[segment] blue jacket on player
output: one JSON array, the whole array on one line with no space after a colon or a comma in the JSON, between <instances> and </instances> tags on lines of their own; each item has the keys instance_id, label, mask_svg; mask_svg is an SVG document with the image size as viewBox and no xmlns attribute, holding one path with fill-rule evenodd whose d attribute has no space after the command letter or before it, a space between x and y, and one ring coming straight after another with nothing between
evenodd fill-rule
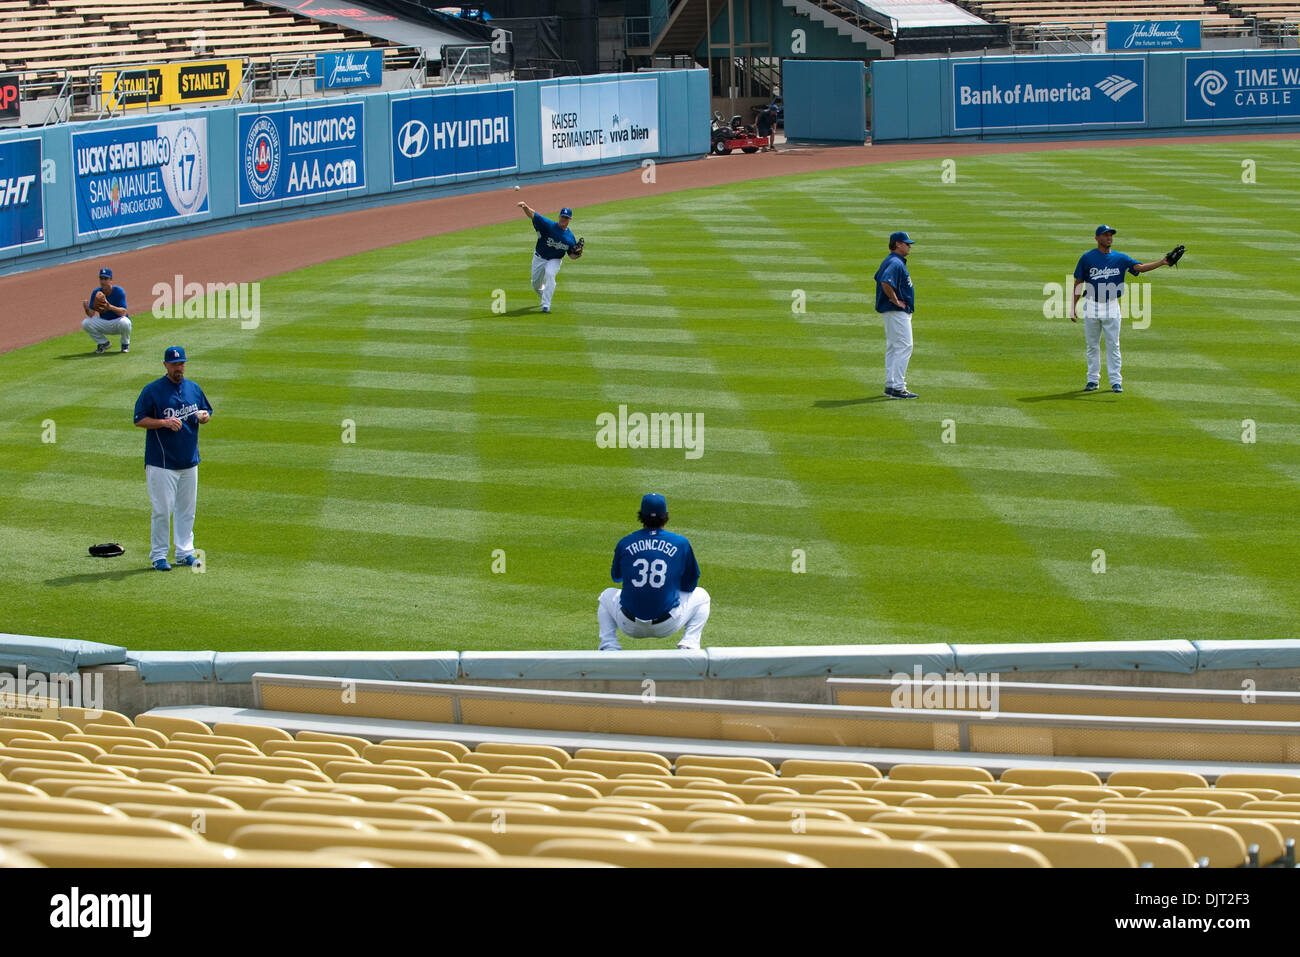
<instances>
[{"instance_id":1,"label":"blue jacket on player","mask_svg":"<svg viewBox=\"0 0 1300 957\"><path fill-rule=\"evenodd\" d=\"M557 223L535 212L532 221L533 227L539 234L535 250L536 255L544 259L560 259L578 242L570 229L561 229Z\"/></svg>"},{"instance_id":2,"label":"blue jacket on player","mask_svg":"<svg viewBox=\"0 0 1300 957\"><path fill-rule=\"evenodd\" d=\"M145 465L179 471L199 465L197 411L202 410L211 414L213 410L202 389L195 383L186 379L176 386L166 375L145 386L136 401L133 421L138 422L145 418L179 418L183 426L177 432L167 428L153 428L146 431Z\"/></svg>"},{"instance_id":3,"label":"blue jacket on player","mask_svg":"<svg viewBox=\"0 0 1300 957\"><path fill-rule=\"evenodd\" d=\"M611 572L613 581L622 583L620 603L627 614L642 621L653 621L665 615L679 603L679 592L692 592L698 585L700 569L690 543L685 537L662 529L643 528L622 538L615 547Z\"/></svg>"},{"instance_id":4,"label":"blue jacket on player","mask_svg":"<svg viewBox=\"0 0 1300 957\"><path fill-rule=\"evenodd\" d=\"M1099 303L1117 302L1124 289L1126 273L1138 274L1137 267L1142 264L1126 254L1112 251L1104 254L1100 249L1093 249L1081 255L1074 272L1074 278L1088 286L1087 296Z\"/></svg>"},{"instance_id":5,"label":"blue jacket on player","mask_svg":"<svg viewBox=\"0 0 1300 957\"><path fill-rule=\"evenodd\" d=\"M876 311L880 313L897 311L897 308L884 292L881 283L885 282L889 283L906 306L906 312L910 314L914 312L914 290L904 257L895 252L890 252L878 269L874 277L876 284Z\"/></svg>"}]
</instances>

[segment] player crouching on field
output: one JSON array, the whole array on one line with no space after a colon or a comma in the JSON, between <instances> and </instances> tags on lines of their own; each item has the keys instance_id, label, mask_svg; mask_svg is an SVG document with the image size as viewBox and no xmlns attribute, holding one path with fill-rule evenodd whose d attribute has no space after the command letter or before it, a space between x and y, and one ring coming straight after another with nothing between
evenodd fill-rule
<instances>
[{"instance_id":1,"label":"player crouching on field","mask_svg":"<svg viewBox=\"0 0 1300 957\"><path fill-rule=\"evenodd\" d=\"M669 515L663 495L651 493L643 497L638 517L644 528L623 538L616 544L611 572L613 581L621 583L622 588L605 588L598 601L599 650L620 650L618 630L631 638L666 637L684 628L684 634L677 647L682 650L699 650L702 630L710 614L710 595L698 585L700 570L689 541L684 537L664 530Z\"/></svg>"},{"instance_id":2,"label":"player crouching on field","mask_svg":"<svg viewBox=\"0 0 1300 957\"><path fill-rule=\"evenodd\" d=\"M121 353L129 353L132 324L127 312L126 295L122 287L112 284L113 273L107 266L99 271L100 284L91 294L90 298L82 304L86 318L82 321L82 327L97 343L96 354L102 354L110 350L111 345L107 335L120 335Z\"/></svg>"}]
</instances>

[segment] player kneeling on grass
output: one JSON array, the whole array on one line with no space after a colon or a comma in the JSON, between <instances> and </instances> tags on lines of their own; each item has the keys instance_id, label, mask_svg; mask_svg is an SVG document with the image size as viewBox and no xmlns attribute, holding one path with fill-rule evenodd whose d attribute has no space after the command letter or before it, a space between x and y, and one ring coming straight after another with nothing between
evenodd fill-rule
<instances>
[{"instance_id":1,"label":"player kneeling on grass","mask_svg":"<svg viewBox=\"0 0 1300 957\"><path fill-rule=\"evenodd\" d=\"M684 628L685 632L677 647L683 650L699 650L702 630L710 614L710 595L698 585L700 570L689 541L684 537L664 530L669 515L663 495L651 493L643 497L638 517L644 528L621 539L615 548L611 576L622 588L605 588L598 600L599 650L622 650L617 638L619 630L631 638L666 637Z\"/></svg>"},{"instance_id":2,"label":"player kneeling on grass","mask_svg":"<svg viewBox=\"0 0 1300 957\"><path fill-rule=\"evenodd\" d=\"M1121 357L1119 346L1121 315L1119 298L1124 293L1124 273L1139 274L1153 270L1163 265L1175 266L1186 250L1181 244L1157 261L1142 263L1111 248L1116 229L1102 224L1095 231L1097 249L1086 252L1078 261L1071 283L1071 291L1067 304L1067 316L1076 323L1080 304L1084 320L1087 374L1084 391L1090 392L1099 389L1100 371L1100 339L1104 333L1107 346L1107 367L1112 393L1122 393ZM1075 302L1080 295L1084 297L1082 303Z\"/></svg>"},{"instance_id":3,"label":"player kneeling on grass","mask_svg":"<svg viewBox=\"0 0 1300 957\"><path fill-rule=\"evenodd\" d=\"M96 341L96 354L102 354L110 350L109 335L120 335L121 353L129 353L132 323L127 313L126 295L122 287L114 284L112 270L104 266L99 272L99 285L82 305L86 317L82 323L82 329Z\"/></svg>"}]
</instances>

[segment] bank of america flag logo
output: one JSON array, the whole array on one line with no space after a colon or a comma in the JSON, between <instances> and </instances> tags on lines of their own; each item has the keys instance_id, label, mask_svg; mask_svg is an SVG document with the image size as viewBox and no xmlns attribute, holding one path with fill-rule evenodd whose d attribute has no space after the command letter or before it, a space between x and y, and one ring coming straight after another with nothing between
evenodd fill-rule
<instances>
[{"instance_id":1,"label":"bank of america flag logo","mask_svg":"<svg viewBox=\"0 0 1300 957\"><path fill-rule=\"evenodd\" d=\"M1137 82L1119 75L1113 74L1094 85L1116 103L1126 94L1137 87Z\"/></svg>"}]
</instances>

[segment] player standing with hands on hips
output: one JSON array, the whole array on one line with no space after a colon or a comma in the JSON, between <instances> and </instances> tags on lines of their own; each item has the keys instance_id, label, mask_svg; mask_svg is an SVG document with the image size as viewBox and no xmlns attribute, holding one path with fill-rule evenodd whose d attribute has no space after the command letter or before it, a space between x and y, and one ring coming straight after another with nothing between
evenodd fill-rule
<instances>
[{"instance_id":1,"label":"player standing with hands on hips","mask_svg":"<svg viewBox=\"0 0 1300 957\"><path fill-rule=\"evenodd\" d=\"M896 399L917 398L917 394L907 391L906 374L913 348L912 327L912 316L914 312L914 289L906 264L906 258L914 242L906 232L893 232L889 239L890 253L881 264L874 277L876 284L876 311L882 314L886 337L885 367L886 373L885 396Z\"/></svg>"},{"instance_id":2,"label":"player standing with hands on hips","mask_svg":"<svg viewBox=\"0 0 1300 957\"><path fill-rule=\"evenodd\" d=\"M99 270L100 284L82 305L86 317L82 322L82 328L97 343L96 354L102 354L110 350L111 345L107 335L121 335L121 353L129 353L132 324L127 312L126 295L122 287L113 284L113 274L111 269L104 267Z\"/></svg>"},{"instance_id":3,"label":"player standing with hands on hips","mask_svg":"<svg viewBox=\"0 0 1300 957\"><path fill-rule=\"evenodd\" d=\"M518 202L518 206L531 221L538 237L532 262L531 285L541 298L542 312L549 313L556 286L556 276L566 254L572 259L577 259L582 255L584 240L576 239L568 227L573 211L567 207L560 210L558 221L550 220L536 212L525 202Z\"/></svg>"},{"instance_id":4,"label":"player standing with hands on hips","mask_svg":"<svg viewBox=\"0 0 1300 957\"><path fill-rule=\"evenodd\" d=\"M1083 312L1086 350L1087 378L1084 391L1096 391L1100 386L1100 338L1104 332L1107 346L1107 369L1112 393L1122 393L1121 356L1119 345L1121 314L1119 298L1124 293L1124 273L1140 274L1165 265L1175 266L1186 250L1181 244L1160 260L1142 264L1124 254L1112 251L1114 228L1103 224L1094 231L1098 249L1087 251L1078 261L1072 279L1066 313L1072 322L1077 322L1079 296L1083 298Z\"/></svg>"},{"instance_id":5,"label":"player standing with hands on hips","mask_svg":"<svg viewBox=\"0 0 1300 957\"><path fill-rule=\"evenodd\" d=\"M679 650L699 650L702 630L710 614L710 595L698 585L700 570L689 541L685 537L663 530L669 518L666 501L663 495L650 493L643 497L638 517L644 528L622 538L616 546L611 571L613 581L621 583L621 588L606 588L598 599L599 650L620 650L618 630L633 638L666 637L684 628L684 634L677 646Z\"/></svg>"},{"instance_id":6,"label":"player standing with hands on hips","mask_svg":"<svg viewBox=\"0 0 1300 957\"><path fill-rule=\"evenodd\" d=\"M174 532L176 566L196 565L193 543L193 528L197 502L198 426L209 421L213 410L202 389L195 383L185 378L186 355L183 347L173 346L164 351L165 375L143 387L135 405L134 425L147 430L145 459L147 487L152 506L150 560L155 570L171 571L166 555Z\"/></svg>"}]
</instances>

